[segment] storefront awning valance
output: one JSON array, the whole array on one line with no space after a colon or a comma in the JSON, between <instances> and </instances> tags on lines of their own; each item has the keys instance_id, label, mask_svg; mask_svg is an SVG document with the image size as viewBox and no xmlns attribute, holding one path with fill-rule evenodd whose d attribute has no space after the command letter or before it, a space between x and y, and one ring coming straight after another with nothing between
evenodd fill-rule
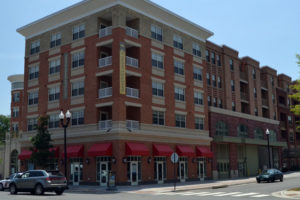
<instances>
[{"instance_id":1,"label":"storefront awning valance","mask_svg":"<svg viewBox=\"0 0 300 200\"><path fill-rule=\"evenodd\" d=\"M32 155L32 151L28 150L22 150L20 154L19 155L19 159L21 160L25 160L30 159L31 155Z\"/></svg>"},{"instance_id":2,"label":"storefront awning valance","mask_svg":"<svg viewBox=\"0 0 300 200\"><path fill-rule=\"evenodd\" d=\"M93 144L90 148L87 153L89 154L87 155L91 157L104 156L112 156L112 143L103 143L99 144Z\"/></svg>"},{"instance_id":3,"label":"storefront awning valance","mask_svg":"<svg viewBox=\"0 0 300 200\"><path fill-rule=\"evenodd\" d=\"M187 146L178 145L177 147L176 145L176 152L177 152L179 156L189 157L193 157L195 156L195 152L194 151L191 147Z\"/></svg>"},{"instance_id":4,"label":"storefront awning valance","mask_svg":"<svg viewBox=\"0 0 300 200\"><path fill-rule=\"evenodd\" d=\"M196 153L197 157L202 157L211 158L213 157L213 153L210 151L209 147L203 147L197 146L196 149Z\"/></svg>"},{"instance_id":5,"label":"storefront awning valance","mask_svg":"<svg viewBox=\"0 0 300 200\"><path fill-rule=\"evenodd\" d=\"M126 144L126 155L129 156L147 156L149 155L149 151L146 145L142 143L138 143L128 142Z\"/></svg>"},{"instance_id":6,"label":"storefront awning valance","mask_svg":"<svg viewBox=\"0 0 300 200\"><path fill-rule=\"evenodd\" d=\"M68 146L67 149L67 157L69 158L74 157L72 158L79 157L83 157L84 146L82 145L75 145L73 146ZM62 153L62 157L64 157L64 150Z\"/></svg>"},{"instance_id":7,"label":"storefront awning valance","mask_svg":"<svg viewBox=\"0 0 300 200\"><path fill-rule=\"evenodd\" d=\"M170 155L174 152L173 151L170 147L169 145L163 144L153 144L153 156L172 156Z\"/></svg>"}]
</instances>

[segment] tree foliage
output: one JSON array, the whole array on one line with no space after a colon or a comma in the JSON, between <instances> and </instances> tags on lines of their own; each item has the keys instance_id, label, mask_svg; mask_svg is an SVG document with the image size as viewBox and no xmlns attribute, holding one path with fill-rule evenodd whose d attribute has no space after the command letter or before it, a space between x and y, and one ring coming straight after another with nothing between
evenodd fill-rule
<instances>
[{"instance_id":1,"label":"tree foliage","mask_svg":"<svg viewBox=\"0 0 300 200\"><path fill-rule=\"evenodd\" d=\"M10 124L10 117L2 115L0 115L0 144L5 142L5 135L8 130L9 132Z\"/></svg>"},{"instance_id":2,"label":"tree foliage","mask_svg":"<svg viewBox=\"0 0 300 200\"><path fill-rule=\"evenodd\" d=\"M300 79L296 80L294 84L291 87L293 91L293 94L289 96L295 101L295 104L291 106L291 111L296 115L300 115L300 103L299 105L300 101ZM297 63L300 68L300 56L298 53L296 56L298 60ZM297 129L300 129L300 125L298 121L297 124Z\"/></svg>"},{"instance_id":3,"label":"tree foliage","mask_svg":"<svg viewBox=\"0 0 300 200\"><path fill-rule=\"evenodd\" d=\"M35 165L44 168L47 166L48 162L49 159L54 156L54 153L49 151L49 149L53 147L53 145L51 145L51 136L48 131L48 117L42 116L41 115L38 119L37 128L37 134L33 137L31 139L33 146L31 149L32 153L31 159Z\"/></svg>"}]
</instances>

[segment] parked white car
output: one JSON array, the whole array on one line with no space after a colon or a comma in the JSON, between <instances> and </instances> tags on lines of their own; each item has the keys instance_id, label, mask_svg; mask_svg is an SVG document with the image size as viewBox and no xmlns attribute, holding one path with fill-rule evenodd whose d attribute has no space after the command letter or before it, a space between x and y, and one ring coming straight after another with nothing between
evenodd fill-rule
<instances>
[{"instance_id":1,"label":"parked white car","mask_svg":"<svg viewBox=\"0 0 300 200\"><path fill-rule=\"evenodd\" d=\"M0 180L0 191L4 191L4 190L9 188L9 184L10 184L12 179L15 178L16 174L17 175L22 173L14 173L12 174L7 178L3 180Z\"/></svg>"}]
</instances>

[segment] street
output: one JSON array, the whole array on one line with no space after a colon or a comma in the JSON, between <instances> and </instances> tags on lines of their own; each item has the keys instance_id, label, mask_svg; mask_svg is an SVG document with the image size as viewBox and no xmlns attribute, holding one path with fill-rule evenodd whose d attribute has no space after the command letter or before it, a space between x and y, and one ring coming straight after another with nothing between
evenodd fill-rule
<instances>
[{"instance_id":1,"label":"street","mask_svg":"<svg viewBox=\"0 0 300 200\"><path fill-rule=\"evenodd\" d=\"M58 196L53 193L47 193L42 196L31 195L28 193L18 193L18 195L10 195L9 191L0 192L0 200L10 200L27 199L31 200L40 199L48 199L75 200L104 199L110 200L115 199L129 200L134 199L160 200L171 199L203 199L201 198L210 199L222 199L222 200L238 198L239 199L273 199L278 197L273 196L273 193L284 190L296 187L300 187L299 181L299 177L288 177L290 178L285 178L283 182L277 181L273 183L259 183L261 184L254 183L239 185L232 186L224 188L214 189L202 189L186 191L170 192L164 192L159 190L149 191L148 192L144 191L137 190L131 191L125 191L114 193L95 194L87 193L71 193L67 191L61 196Z\"/></svg>"}]
</instances>

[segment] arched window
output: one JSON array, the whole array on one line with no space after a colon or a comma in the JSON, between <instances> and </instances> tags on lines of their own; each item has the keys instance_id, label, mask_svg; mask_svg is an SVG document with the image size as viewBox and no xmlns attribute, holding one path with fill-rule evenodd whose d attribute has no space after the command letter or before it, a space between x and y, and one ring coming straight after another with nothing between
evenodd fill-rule
<instances>
[{"instance_id":1,"label":"arched window","mask_svg":"<svg viewBox=\"0 0 300 200\"><path fill-rule=\"evenodd\" d=\"M10 173L13 173L18 172L18 152L17 150L13 150L11 154L10 163Z\"/></svg>"},{"instance_id":2,"label":"arched window","mask_svg":"<svg viewBox=\"0 0 300 200\"><path fill-rule=\"evenodd\" d=\"M226 123L222 121L218 121L216 124L216 135L227 136L228 134L228 128Z\"/></svg>"},{"instance_id":3,"label":"arched window","mask_svg":"<svg viewBox=\"0 0 300 200\"><path fill-rule=\"evenodd\" d=\"M264 139L264 133L262 129L260 128L255 128L254 133L254 138L259 139Z\"/></svg>"},{"instance_id":4,"label":"arched window","mask_svg":"<svg viewBox=\"0 0 300 200\"><path fill-rule=\"evenodd\" d=\"M248 137L248 130L247 126L246 126L242 124L240 124L237 128L237 132L239 137Z\"/></svg>"},{"instance_id":5,"label":"arched window","mask_svg":"<svg viewBox=\"0 0 300 200\"><path fill-rule=\"evenodd\" d=\"M269 138L270 141L277 141L277 133L273 130L269 130L270 133Z\"/></svg>"}]
</instances>

